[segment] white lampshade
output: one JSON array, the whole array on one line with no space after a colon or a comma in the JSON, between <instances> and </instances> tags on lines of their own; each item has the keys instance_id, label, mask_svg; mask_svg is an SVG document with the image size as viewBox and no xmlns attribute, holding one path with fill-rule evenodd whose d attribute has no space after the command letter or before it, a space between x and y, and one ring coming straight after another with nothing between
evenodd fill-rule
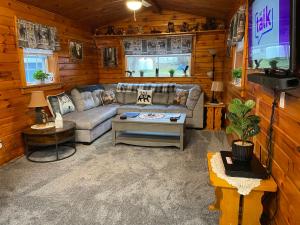
<instances>
[{"instance_id":1,"label":"white lampshade","mask_svg":"<svg viewBox=\"0 0 300 225\"><path fill-rule=\"evenodd\" d=\"M131 10L135 11L140 9L142 6L142 1L136 0L128 0L126 3L127 7Z\"/></svg>"},{"instance_id":2,"label":"white lampshade","mask_svg":"<svg viewBox=\"0 0 300 225\"><path fill-rule=\"evenodd\" d=\"M47 102L45 98L44 93L43 91L32 91L31 96L30 102L28 106L30 108L42 107L47 106Z\"/></svg>"},{"instance_id":3,"label":"white lampshade","mask_svg":"<svg viewBox=\"0 0 300 225\"><path fill-rule=\"evenodd\" d=\"M218 92L222 92L224 88L223 86L223 82L221 81L213 81L212 84L211 91Z\"/></svg>"}]
</instances>

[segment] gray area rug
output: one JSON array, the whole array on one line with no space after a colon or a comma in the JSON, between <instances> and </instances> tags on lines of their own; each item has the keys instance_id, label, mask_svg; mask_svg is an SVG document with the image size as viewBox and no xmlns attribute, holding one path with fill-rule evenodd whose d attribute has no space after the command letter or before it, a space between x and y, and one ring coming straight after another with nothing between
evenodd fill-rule
<instances>
[{"instance_id":1,"label":"gray area rug","mask_svg":"<svg viewBox=\"0 0 300 225\"><path fill-rule=\"evenodd\" d=\"M214 190L209 184L206 157L207 151L217 151L229 148L224 132L214 132L194 130L187 130L188 143L184 152L176 148L153 148L123 145L112 146L110 132L97 140L91 145L78 145L78 152L73 156L65 160L53 163L40 164L29 162L23 157L0 168L0 225L142 225L209 225L218 224L218 212L212 212L208 210L208 205L214 201Z\"/></svg>"}]
</instances>

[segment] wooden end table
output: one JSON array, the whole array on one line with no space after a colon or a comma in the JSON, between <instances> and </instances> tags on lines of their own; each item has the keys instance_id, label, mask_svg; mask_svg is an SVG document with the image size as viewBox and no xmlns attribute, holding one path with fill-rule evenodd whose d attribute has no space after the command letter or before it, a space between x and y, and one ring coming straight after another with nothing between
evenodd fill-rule
<instances>
[{"instance_id":1,"label":"wooden end table","mask_svg":"<svg viewBox=\"0 0 300 225\"><path fill-rule=\"evenodd\" d=\"M220 225L239 225L237 224L246 225L260 225L260 219L263 209L261 199L265 192L276 192L277 186L273 178L262 180L260 185L252 190L248 195L244 196L239 194L236 188L231 185L226 181L220 178L212 171L211 162L211 158L216 153L208 152L207 156L208 164L209 176L211 185L215 187L215 196L216 198L215 203L209 206L209 210L220 210L221 212L219 222ZM240 210L240 200L242 205ZM241 218L241 221L238 219Z\"/></svg>"},{"instance_id":2,"label":"wooden end table","mask_svg":"<svg viewBox=\"0 0 300 225\"><path fill-rule=\"evenodd\" d=\"M207 103L204 105L207 110L206 117L206 129L213 130L221 130L222 125L222 121L223 109L225 108L225 104L222 103L218 104Z\"/></svg>"},{"instance_id":3,"label":"wooden end table","mask_svg":"<svg viewBox=\"0 0 300 225\"><path fill-rule=\"evenodd\" d=\"M28 161L35 162L44 163L48 162L52 162L62 160L70 157L76 153L75 132L75 123L67 121L64 121L63 128L57 128L41 129L41 130L29 128L26 129L22 132L25 144L25 154ZM47 160L43 161L35 160L29 157L35 152L44 150L40 148L48 147L49 146L55 146L56 154L56 159L52 160ZM73 148L70 154L60 157L59 150L59 146L68 146Z\"/></svg>"}]
</instances>

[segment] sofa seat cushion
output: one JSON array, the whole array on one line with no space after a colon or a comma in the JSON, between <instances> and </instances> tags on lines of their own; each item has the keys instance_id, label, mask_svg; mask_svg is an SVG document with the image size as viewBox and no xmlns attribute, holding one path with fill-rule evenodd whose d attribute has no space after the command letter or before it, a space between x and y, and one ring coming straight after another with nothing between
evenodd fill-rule
<instances>
[{"instance_id":1,"label":"sofa seat cushion","mask_svg":"<svg viewBox=\"0 0 300 225\"><path fill-rule=\"evenodd\" d=\"M127 112L141 112L141 110L144 106L143 105L129 104L124 104L126 105L122 105L118 107L117 112L119 114L121 114Z\"/></svg>"},{"instance_id":2,"label":"sofa seat cushion","mask_svg":"<svg viewBox=\"0 0 300 225\"><path fill-rule=\"evenodd\" d=\"M120 106L116 104L112 104L110 105L106 105L98 107L92 108L92 109L80 112L76 111L65 115L63 118L66 121L71 121L75 123L76 123L76 129L80 129L91 130L95 127L108 119L109 119L115 116L117 112L117 108Z\"/></svg>"},{"instance_id":3,"label":"sofa seat cushion","mask_svg":"<svg viewBox=\"0 0 300 225\"><path fill-rule=\"evenodd\" d=\"M187 117L193 117L193 111L188 109L186 109L188 108L182 105L171 105L167 107L166 112L173 113L185 113Z\"/></svg>"},{"instance_id":4,"label":"sofa seat cushion","mask_svg":"<svg viewBox=\"0 0 300 225\"><path fill-rule=\"evenodd\" d=\"M148 106L144 106L141 110L141 112L154 112L163 113L167 112L167 110L168 106L164 105L146 105Z\"/></svg>"}]
</instances>

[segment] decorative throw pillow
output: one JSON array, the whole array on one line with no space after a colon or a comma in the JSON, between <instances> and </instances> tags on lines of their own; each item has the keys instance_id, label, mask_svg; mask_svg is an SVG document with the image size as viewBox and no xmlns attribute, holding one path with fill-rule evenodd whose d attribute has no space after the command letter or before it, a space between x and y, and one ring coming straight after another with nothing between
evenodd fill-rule
<instances>
[{"instance_id":1,"label":"decorative throw pillow","mask_svg":"<svg viewBox=\"0 0 300 225\"><path fill-rule=\"evenodd\" d=\"M102 97L101 97L103 92L105 91L103 90L96 90L92 92L92 94L95 104L95 106L103 105Z\"/></svg>"},{"instance_id":2,"label":"decorative throw pillow","mask_svg":"<svg viewBox=\"0 0 300 225\"><path fill-rule=\"evenodd\" d=\"M64 93L59 93L61 94L55 95L47 96L48 107L49 107L51 113L55 118L57 112L63 115L68 113L71 112L75 111L75 107L72 101L68 95Z\"/></svg>"},{"instance_id":3,"label":"decorative throw pillow","mask_svg":"<svg viewBox=\"0 0 300 225\"><path fill-rule=\"evenodd\" d=\"M142 104L147 105L152 104L152 98L153 90L146 90L138 89L137 98L137 104Z\"/></svg>"},{"instance_id":4,"label":"decorative throw pillow","mask_svg":"<svg viewBox=\"0 0 300 225\"><path fill-rule=\"evenodd\" d=\"M58 100L61 114L64 115L71 112L75 111L75 107L71 99L67 94L63 93L62 93L58 95L57 96Z\"/></svg>"},{"instance_id":5,"label":"decorative throw pillow","mask_svg":"<svg viewBox=\"0 0 300 225\"><path fill-rule=\"evenodd\" d=\"M197 86L194 87L189 90L189 92L188 97L186 103L187 108L190 110L194 110L195 107L197 103L201 93L200 88Z\"/></svg>"},{"instance_id":6,"label":"decorative throw pillow","mask_svg":"<svg viewBox=\"0 0 300 225\"><path fill-rule=\"evenodd\" d=\"M189 91L187 90L177 88L176 91L174 99L174 102L172 103L179 105L186 105L186 102L188 97Z\"/></svg>"},{"instance_id":7,"label":"decorative throw pillow","mask_svg":"<svg viewBox=\"0 0 300 225\"><path fill-rule=\"evenodd\" d=\"M116 103L116 99L115 92L112 90L106 90L108 91L103 91L101 96L103 103L103 104L107 104Z\"/></svg>"}]
</instances>

